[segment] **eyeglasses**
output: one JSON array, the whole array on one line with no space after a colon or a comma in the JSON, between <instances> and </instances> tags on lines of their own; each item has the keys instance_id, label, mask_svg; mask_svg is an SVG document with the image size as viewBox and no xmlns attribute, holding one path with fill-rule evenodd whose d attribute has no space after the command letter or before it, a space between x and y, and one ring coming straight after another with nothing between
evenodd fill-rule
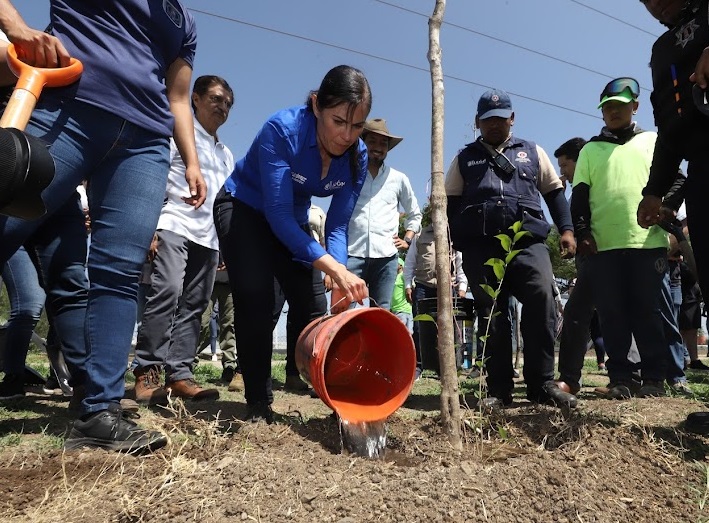
<instances>
[{"instance_id":1,"label":"eyeglasses","mask_svg":"<svg viewBox=\"0 0 709 523\"><path fill-rule=\"evenodd\" d=\"M228 109L232 108L233 103L229 98L219 95L209 95L208 97L211 103L213 103L217 105L225 104Z\"/></svg>"},{"instance_id":2,"label":"eyeglasses","mask_svg":"<svg viewBox=\"0 0 709 523\"><path fill-rule=\"evenodd\" d=\"M627 77L621 77L613 80L606 85L600 96L600 101L602 101L604 97L618 95L627 89L631 92L632 96L637 99L640 94L640 89L638 81L633 78Z\"/></svg>"}]
</instances>

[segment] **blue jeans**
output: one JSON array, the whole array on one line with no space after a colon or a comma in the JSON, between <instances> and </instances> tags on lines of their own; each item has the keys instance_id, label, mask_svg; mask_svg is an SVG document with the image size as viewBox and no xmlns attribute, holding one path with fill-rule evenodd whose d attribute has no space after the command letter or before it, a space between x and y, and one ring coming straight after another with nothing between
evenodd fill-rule
<instances>
[{"instance_id":1,"label":"blue jeans","mask_svg":"<svg viewBox=\"0 0 709 523\"><path fill-rule=\"evenodd\" d=\"M6 374L20 374L24 372L25 361L32 333L44 307L45 299L45 294L39 282L36 268L23 246L13 255L2 268L2 277L7 290L10 307L10 313L6 328L6 345L3 369Z\"/></svg>"},{"instance_id":2,"label":"blue jeans","mask_svg":"<svg viewBox=\"0 0 709 523\"><path fill-rule=\"evenodd\" d=\"M376 306L389 311L398 268L398 255L387 258L364 258L348 256L347 267L349 271L363 279L368 285L370 301L370 306Z\"/></svg>"},{"instance_id":3,"label":"blue jeans","mask_svg":"<svg viewBox=\"0 0 709 523\"><path fill-rule=\"evenodd\" d=\"M628 354L631 344L631 337L634 335L641 359L641 372L643 380L657 381L672 380L681 381L680 370L675 372L675 376L668 376L671 353L670 345L682 341L672 311L672 302L669 289L669 275L665 249L655 249L618 249L601 252L588 258L589 276L593 284L594 300L597 308L608 356L607 366L610 383L630 382L633 365L628 360Z\"/></svg>"},{"instance_id":4,"label":"blue jeans","mask_svg":"<svg viewBox=\"0 0 709 523\"><path fill-rule=\"evenodd\" d=\"M74 232L78 224L83 225L83 217L55 223L53 234L47 235L41 263L48 297L56 296L53 304L57 334L68 359L76 357L85 371L86 396L82 403L83 414L104 410L112 403L118 403L124 394L124 376L136 315L136 299L139 273L155 229L163 201L169 165L169 139L145 130L101 109L70 99L58 102L50 97L44 100L35 111L27 131L51 144L50 152L55 160L56 172L52 184L41 194L49 212L39 220L29 221L4 217L0 218L0 264L4 262L45 223L53 225L56 211L71 200L77 186L86 178L92 223L92 240L87 263L90 286L88 290L79 288L80 280L75 267L85 265L86 237ZM66 248L73 243L77 244L74 250ZM64 235L66 242L56 241Z\"/></svg>"}]
</instances>

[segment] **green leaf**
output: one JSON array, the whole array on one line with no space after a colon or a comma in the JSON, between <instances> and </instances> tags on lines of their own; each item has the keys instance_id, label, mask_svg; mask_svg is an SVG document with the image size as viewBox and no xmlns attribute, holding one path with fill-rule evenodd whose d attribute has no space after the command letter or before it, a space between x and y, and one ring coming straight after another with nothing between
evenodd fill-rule
<instances>
[{"instance_id":1,"label":"green leaf","mask_svg":"<svg viewBox=\"0 0 709 523\"><path fill-rule=\"evenodd\" d=\"M522 221L518 221L508 228L511 230L516 234L517 233L521 230L522 225Z\"/></svg>"},{"instance_id":2,"label":"green leaf","mask_svg":"<svg viewBox=\"0 0 709 523\"><path fill-rule=\"evenodd\" d=\"M502 426L501 426L499 427L498 428L498 434L500 438L504 441L505 441L510 437L506 428Z\"/></svg>"},{"instance_id":3,"label":"green leaf","mask_svg":"<svg viewBox=\"0 0 709 523\"><path fill-rule=\"evenodd\" d=\"M490 286L486 284L480 284L480 286L491 298L496 299L497 295L496 291Z\"/></svg>"},{"instance_id":4,"label":"green leaf","mask_svg":"<svg viewBox=\"0 0 709 523\"><path fill-rule=\"evenodd\" d=\"M511 250L507 255L505 259L505 263L509 264L512 260L521 250Z\"/></svg>"},{"instance_id":5,"label":"green leaf","mask_svg":"<svg viewBox=\"0 0 709 523\"><path fill-rule=\"evenodd\" d=\"M511 250L512 242L511 238L506 234L500 234L495 236L500 242L503 248L507 253Z\"/></svg>"},{"instance_id":6,"label":"green leaf","mask_svg":"<svg viewBox=\"0 0 709 523\"><path fill-rule=\"evenodd\" d=\"M493 318L501 314L501 310L500 312L499 310L492 313L491 317Z\"/></svg>"},{"instance_id":7,"label":"green leaf","mask_svg":"<svg viewBox=\"0 0 709 523\"><path fill-rule=\"evenodd\" d=\"M479 339L484 342L488 340L489 335L482 335L484 336L480 336Z\"/></svg>"},{"instance_id":8,"label":"green leaf","mask_svg":"<svg viewBox=\"0 0 709 523\"><path fill-rule=\"evenodd\" d=\"M514 245L515 244L522 238L526 236L531 236L531 233L528 231L520 231L516 233L513 240Z\"/></svg>"},{"instance_id":9,"label":"green leaf","mask_svg":"<svg viewBox=\"0 0 709 523\"><path fill-rule=\"evenodd\" d=\"M431 315L427 314L419 314L412 319L415 321L430 321L435 323L436 321Z\"/></svg>"},{"instance_id":10,"label":"green leaf","mask_svg":"<svg viewBox=\"0 0 709 523\"><path fill-rule=\"evenodd\" d=\"M481 360L476 360L475 365L477 367L480 369L482 369L484 365L484 362ZM487 338L486 335L485 338Z\"/></svg>"},{"instance_id":11,"label":"green leaf","mask_svg":"<svg viewBox=\"0 0 709 523\"><path fill-rule=\"evenodd\" d=\"M498 281L500 281L503 279L505 272L505 268L506 264L503 260L496 258L491 258L486 261L485 264L486 265L492 266L495 275Z\"/></svg>"}]
</instances>

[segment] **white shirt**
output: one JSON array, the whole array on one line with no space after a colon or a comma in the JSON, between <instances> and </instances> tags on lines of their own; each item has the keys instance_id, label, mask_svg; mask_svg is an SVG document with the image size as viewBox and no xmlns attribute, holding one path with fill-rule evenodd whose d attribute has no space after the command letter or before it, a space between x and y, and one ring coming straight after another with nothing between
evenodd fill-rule
<instances>
[{"instance_id":1,"label":"white shirt","mask_svg":"<svg viewBox=\"0 0 709 523\"><path fill-rule=\"evenodd\" d=\"M406 255L403 272L404 284L406 289L414 287L414 276L417 254L417 242L419 235L417 234L412 240ZM455 271L453 284L460 291L467 292L468 280L463 270L463 264L462 253L459 251L452 251Z\"/></svg>"},{"instance_id":2,"label":"white shirt","mask_svg":"<svg viewBox=\"0 0 709 523\"><path fill-rule=\"evenodd\" d=\"M196 148L201 171L207 186L207 196L203 205L196 209L184 202L181 198L190 196L185 174L186 168L173 139L170 140L170 167L165 195L166 201L162 209L157 228L171 231L200 245L218 251L219 245L213 218L213 204L217 193L235 167L232 152L223 144L207 133L195 118L194 123Z\"/></svg>"},{"instance_id":3,"label":"white shirt","mask_svg":"<svg viewBox=\"0 0 709 523\"><path fill-rule=\"evenodd\" d=\"M363 258L385 258L394 256L398 251L394 244L394 236L398 234L399 226L399 207L405 211L405 229L420 232L421 212L409 180L403 173L383 164L375 178L368 172L349 223L348 234L348 255Z\"/></svg>"}]
</instances>

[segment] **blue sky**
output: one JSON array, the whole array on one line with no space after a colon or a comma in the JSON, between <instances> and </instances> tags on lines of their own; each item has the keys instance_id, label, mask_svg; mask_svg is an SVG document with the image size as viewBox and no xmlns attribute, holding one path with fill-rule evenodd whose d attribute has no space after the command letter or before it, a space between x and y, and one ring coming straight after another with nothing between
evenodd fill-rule
<instances>
[{"instance_id":1,"label":"blue sky","mask_svg":"<svg viewBox=\"0 0 709 523\"><path fill-rule=\"evenodd\" d=\"M391 132L405 138L387 159L390 165L408 174L421 205L426 201L430 175L431 86L428 60L428 17L434 8L434 0L362 0L345 2L338 0L184 0L184 5L192 10L198 26L198 48L194 75L215 74L225 77L235 90L236 102L228 121L220 131L220 136L238 158L245 153L255 134L269 115L284 107L300 104L331 67L345 63L362 69L368 77L375 98L370 116L386 118ZM474 138L472 128L477 100L488 85L510 91L516 116L515 135L538 142L550 155L563 141L574 136L591 137L603 125L596 107L600 90L613 76L635 76L643 88L637 120L643 128L654 129L649 99L650 76L648 67L651 45L663 29L637 0L507 0L503 1L449 0L441 33L445 82L445 130L444 171L459 149ZM42 29L48 22L48 0L14 1L16 7L30 25Z\"/></svg>"}]
</instances>

